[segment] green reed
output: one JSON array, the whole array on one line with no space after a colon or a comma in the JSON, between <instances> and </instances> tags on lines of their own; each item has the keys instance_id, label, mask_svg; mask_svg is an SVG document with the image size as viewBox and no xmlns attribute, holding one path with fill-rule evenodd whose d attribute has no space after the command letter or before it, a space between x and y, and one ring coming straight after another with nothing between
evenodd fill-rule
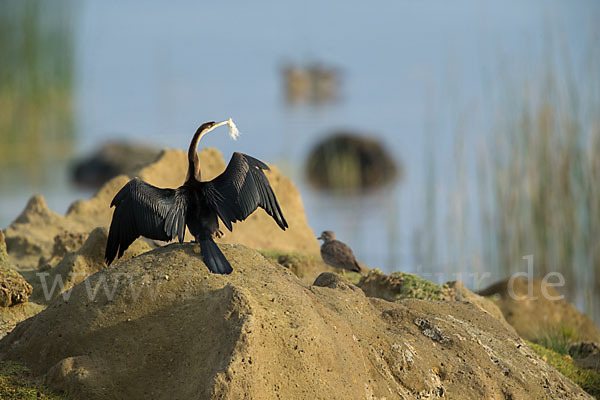
<instances>
[{"instance_id":1,"label":"green reed","mask_svg":"<svg viewBox=\"0 0 600 400\"><path fill-rule=\"evenodd\" d=\"M481 171L478 182L480 209L484 210L482 230L490 234L483 243L492 263L507 274L515 271L514 266L526 255L534 255L535 276L541 277L553 270L562 273L571 294L582 289L591 290L591 282L595 281L596 290L600 288L600 80L597 73L600 69L599 55L596 49L590 49L583 70L574 72L566 52L547 55L542 70L506 86L493 119L495 128L489 138L486 155L478 164Z\"/></svg>"}]
</instances>

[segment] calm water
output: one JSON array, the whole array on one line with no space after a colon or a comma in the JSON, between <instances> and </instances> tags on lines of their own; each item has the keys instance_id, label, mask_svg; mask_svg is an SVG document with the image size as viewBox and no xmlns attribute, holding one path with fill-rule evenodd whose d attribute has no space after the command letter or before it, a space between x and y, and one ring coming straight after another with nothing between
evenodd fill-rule
<instances>
[{"instance_id":1,"label":"calm water","mask_svg":"<svg viewBox=\"0 0 600 400\"><path fill-rule=\"evenodd\" d=\"M72 158L90 151L109 138L122 138L146 141L171 148L186 148L195 129L202 121L234 118L243 135L234 143L222 132L203 138L203 145L217 147L228 158L232 151L242 151L276 164L294 179L302 193L310 226L316 232L334 230L340 239L352 245L358 258L371 267L416 271L437 281L461 278L471 287L477 285L471 276L454 274L485 270L476 228L479 211L463 201L473 199L470 191L461 191L456 159L473 160L484 133L491 131L494 102L491 89L500 87L498 72L520 81L540 69L547 51L566 51L576 67L592 44L600 9L597 1L565 2L494 2L474 1L404 1L388 3L302 1L298 2L171 2L104 2L85 1L53 3L62 13L41 17L41 26L63 26L61 55L72 61L72 71L68 78L72 107L64 112L74 134L66 139L73 146L59 155L48 150L36 171L23 168L22 157L4 165L1 188L0 226L8 226L34 192L43 193L51 208L63 213L71 201L90 194L71 187L66 168ZM312 191L304 182L302 163L312 145L330 131L341 128L364 131L380 138L404 168L404 176L397 186L363 197L334 197ZM329 105L291 107L285 103L280 68L287 63L304 64L318 61L342 70L341 100ZM481 285L506 276L503 271L490 271L490 275ZM464 235L460 250L448 237ZM430 225L437 227L433 239L424 239ZM467 145L457 154L458 134ZM461 177L469 182L476 178L472 170ZM427 190L435 192L434 202L428 201ZM434 240L435 251L427 251Z\"/></svg>"}]
</instances>

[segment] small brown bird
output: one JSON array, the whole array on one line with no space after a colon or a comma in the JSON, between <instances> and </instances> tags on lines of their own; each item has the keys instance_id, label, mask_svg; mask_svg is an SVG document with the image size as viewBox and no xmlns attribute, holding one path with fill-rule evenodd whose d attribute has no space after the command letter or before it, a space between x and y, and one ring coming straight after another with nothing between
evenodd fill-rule
<instances>
[{"instance_id":1,"label":"small brown bird","mask_svg":"<svg viewBox=\"0 0 600 400\"><path fill-rule=\"evenodd\" d=\"M335 234L331 231L324 231L317 239L325 241L324 242L321 247L321 254L323 261L327 264L337 268L341 268L360 273L361 269L350 247L344 243L335 239Z\"/></svg>"}]
</instances>

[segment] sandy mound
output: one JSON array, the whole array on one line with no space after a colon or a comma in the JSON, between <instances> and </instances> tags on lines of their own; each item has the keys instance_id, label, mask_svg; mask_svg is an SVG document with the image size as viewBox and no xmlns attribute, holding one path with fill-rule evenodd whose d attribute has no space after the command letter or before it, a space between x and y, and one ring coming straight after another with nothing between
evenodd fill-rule
<instances>
[{"instance_id":1,"label":"sandy mound","mask_svg":"<svg viewBox=\"0 0 600 400\"><path fill-rule=\"evenodd\" d=\"M24 211L5 231L9 256L13 264L21 269L30 269L37 268L42 257L42 265L52 263L47 261L52 259L55 237L63 235L65 231L73 235L85 235L96 227L108 227L112 216L112 210L109 206L111 199L130 178L122 175L111 180L103 186L92 199L73 202L65 217L49 210L44 199L38 195L31 198ZM267 174L290 226L284 233L263 210L259 210L244 222L235 224L233 234L223 229L226 234L222 242L243 244L258 249L274 249L282 251L295 251L312 254L318 254L319 246L315 236L307 223L300 195L292 182L274 167ZM141 169L137 175L150 183L160 187L177 187L183 183L187 170L187 160L185 152L180 150L164 150L155 163ZM205 149L200 152L203 179L211 179L222 172L226 165L221 154L216 149ZM193 240L189 232L185 239Z\"/></svg>"},{"instance_id":2,"label":"sandy mound","mask_svg":"<svg viewBox=\"0 0 600 400\"><path fill-rule=\"evenodd\" d=\"M6 359L24 361L37 374L45 374L47 383L55 389L68 391L72 397L90 399L137 398L175 399L200 398L262 399L325 398L450 398L471 399L494 398L590 398L585 393L537 357L512 329L474 305L417 300L403 300L393 303L367 296L359 289L335 274L324 274L317 279L318 286L305 285L286 269L267 260L255 251L242 246L221 246L235 270L228 276L210 274L199 256L198 246L191 244L172 244L103 269L56 300L37 316L22 323L0 342L0 354Z\"/></svg>"},{"instance_id":3,"label":"sandy mound","mask_svg":"<svg viewBox=\"0 0 600 400\"><path fill-rule=\"evenodd\" d=\"M596 342L600 343L600 333L591 319L579 311L571 304L559 298L560 294L551 286L542 286L542 280L533 280L531 286L525 277L520 277L514 280L513 289L514 297L509 291L509 279L497 283L478 293L484 296L489 296L498 306L507 320L524 339L535 341L545 334L551 333L558 334L565 329L573 330L578 336L576 340Z\"/></svg>"},{"instance_id":4,"label":"sandy mound","mask_svg":"<svg viewBox=\"0 0 600 400\"><path fill-rule=\"evenodd\" d=\"M41 257L38 264L38 269L43 270L48 270L55 266L68 254L75 251L81 247L88 237L88 233L72 233L64 230L61 234L55 236L52 250L49 258Z\"/></svg>"},{"instance_id":5,"label":"sandy mound","mask_svg":"<svg viewBox=\"0 0 600 400\"><path fill-rule=\"evenodd\" d=\"M28 279L34 286L34 295L31 300L41 303L47 303L62 292L71 288L105 267L104 254L107 238L107 229L103 227L98 227L92 231L86 241L77 251L69 252L55 267L42 271L38 271L34 274L29 274ZM136 256L151 250L151 247L144 240L137 240L127 249L122 258L125 260Z\"/></svg>"}]
</instances>

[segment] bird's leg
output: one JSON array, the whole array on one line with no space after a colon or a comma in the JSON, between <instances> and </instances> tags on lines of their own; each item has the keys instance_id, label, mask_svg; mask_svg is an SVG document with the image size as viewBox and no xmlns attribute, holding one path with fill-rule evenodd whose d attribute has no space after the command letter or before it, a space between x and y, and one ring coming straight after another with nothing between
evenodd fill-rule
<instances>
[{"instance_id":1,"label":"bird's leg","mask_svg":"<svg viewBox=\"0 0 600 400\"><path fill-rule=\"evenodd\" d=\"M214 232L215 237L220 238L224 236L223 232L218 229L219 230L215 231L215 234Z\"/></svg>"}]
</instances>

